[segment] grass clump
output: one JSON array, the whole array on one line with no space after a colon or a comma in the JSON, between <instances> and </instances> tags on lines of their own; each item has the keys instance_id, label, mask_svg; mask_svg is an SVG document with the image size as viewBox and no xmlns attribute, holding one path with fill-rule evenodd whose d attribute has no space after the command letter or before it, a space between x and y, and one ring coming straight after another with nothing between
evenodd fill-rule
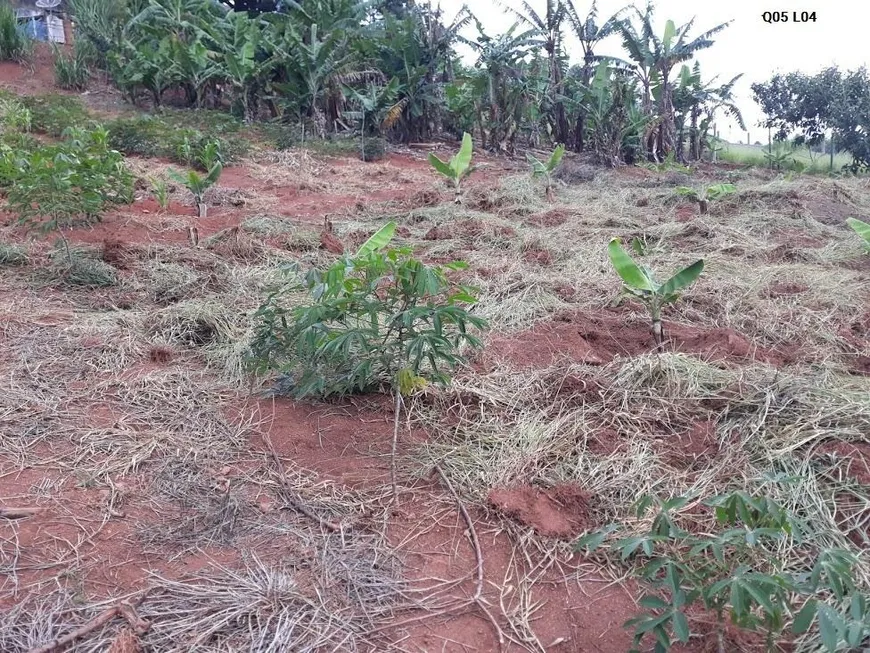
<instances>
[{"instance_id":1,"label":"grass clump","mask_svg":"<svg viewBox=\"0 0 870 653\"><path fill-rule=\"evenodd\" d=\"M92 258L89 253L81 250L70 250L68 254L62 250L55 250L50 254L51 260L50 275L55 279L66 285L93 288L109 287L118 285L119 281L116 269L103 261Z\"/></svg>"},{"instance_id":2,"label":"grass clump","mask_svg":"<svg viewBox=\"0 0 870 653\"><path fill-rule=\"evenodd\" d=\"M66 54L56 44L52 44L52 50L54 62L55 83L60 88L67 90L84 91L90 79L90 71L87 59L89 55L86 51L76 45L72 55Z\"/></svg>"},{"instance_id":3,"label":"grass clump","mask_svg":"<svg viewBox=\"0 0 870 653\"><path fill-rule=\"evenodd\" d=\"M0 60L7 61L23 62L31 57L33 49L33 42L18 23L14 7L7 1L2 1L0 5Z\"/></svg>"},{"instance_id":4,"label":"grass clump","mask_svg":"<svg viewBox=\"0 0 870 653\"><path fill-rule=\"evenodd\" d=\"M0 265L15 266L25 265L28 261L27 250L22 246L14 244L0 243Z\"/></svg>"}]
</instances>

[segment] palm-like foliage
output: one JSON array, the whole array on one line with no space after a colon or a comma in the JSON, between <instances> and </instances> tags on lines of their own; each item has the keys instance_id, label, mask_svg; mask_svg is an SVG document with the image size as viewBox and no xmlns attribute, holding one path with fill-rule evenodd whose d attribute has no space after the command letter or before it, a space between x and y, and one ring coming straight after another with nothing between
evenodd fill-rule
<instances>
[{"instance_id":1,"label":"palm-like foliage","mask_svg":"<svg viewBox=\"0 0 870 653\"><path fill-rule=\"evenodd\" d=\"M565 57L563 27L567 17L566 4L561 0L545 0L544 11L540 14L526 1L522 1L523 12L510 7L505 7L506 11L516 17L520 24L527 25L537 37L536 41L546 53L549 66L549 92L553 113L553 133L556 141L563 142L568 141L568 126L563 102L560 97L563 90L563 65Z\"/></svg>"},{"instance_id":2,"label":"palm-like foliage","mask_svg":"<svg viewBox=\"0 0 870 653\"><path fill-rule=\"evenodd\" d=\"M599 25L597 4L594 0L586 16L582 18L576 9L573 0L564 0L565 11L569 22L581 46L583 54L582 77L582 82L584 86L588 87L594 73L593 65L601 59L595 55L595 49L602 40L615 33L620 29L621 24L620 15L628 8L622 8ZM574 136L575 148L579 151L584 150L585 112L581 109L577 114L577 119Z\"/></svg>"},{"instance_id":3,"label":"palm-like foliage","mask_svg":"<svg viewBox=\"0 0 870 653\"><path fill-rule=\"evenodd\" d=\"M624 46L634 64L634 68L644 87L644 100L646 107L650 107L654 84L658 87L657 102L660 119L654 145L649 153L658 160L675 149L676 131L673 98L672 71L675 66L692 58L700 51L713 45L712 37L726 28L731 22L723 23L691 39L689 35L694 25L694 19L678 27L671 19L666 22L663 34L660 38L653 27L653 7L650 2L644 11L635 8L637 25L624 20L620 27Z\"/></svg>"},{"instance_id":4,"label":"palm-like foliage","mask_svg":"<svg viewBox=\"0 0 870 653\"><path fill-rule=\"evenodd\" d=\"M723 85L715 85L716 77L704 83L699 65L697 61L691 69L687 66L682 66L674 92L675 121L677 129L676 150L677 159L684 159L684 138L688 130L689 158L697 160L702 157L704 148L708 145L709 133L713 120L720 109L728 116L735 120L740 128L745 130L745 124L741 113L734 100L733 87L743 75L737 75Z\"/></svg>"}]
</instances>

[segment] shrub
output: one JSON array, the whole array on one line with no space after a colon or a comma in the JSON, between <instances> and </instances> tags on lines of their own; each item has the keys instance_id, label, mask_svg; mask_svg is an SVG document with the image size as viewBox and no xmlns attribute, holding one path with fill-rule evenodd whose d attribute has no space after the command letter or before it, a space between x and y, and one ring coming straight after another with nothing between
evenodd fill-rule
<instances>
[{"instance_id":1,"label":"shrub","mask_svg":"<svg viewBox=\"0 0 870 653\"><path fill-rule=\"evenodd\" d=\"M368 137L363 139L362 154L362 159L367 162L382 160L386 154L386 143L384 139L379 137Z\"/></svg>"},{"instance_id":2,"label":"shrub","mask_svg":"<svg viewBox=\"0 0 870 653\"><path fill-rule=\"evenodd\" d=\"M4 0L0 3L0 60L21 62L30 58L33 48L32 41L21 28L18 23L15 11L8 1Z\"/></svg>"},{"instance_id":3,"label":"shrub","mask_svg":"<svg viewBox=\"0 0 870 653\"><path fill-rule=\"evenodd\" d=\"M47 94L49 95L21 97L20 101L31 112L32 122L32 129L37 132L43 133L60 138L69 127L80 128L88 124L91 120L90 116L78 98L56 94Z\"/></svg>"},{"instance_id":4,"label":"shrub","mask_svg":"<svg viewBox=\"0 0 870 653\"><path fill-rule=\"evenodd\" d=\"M72 56L65 54L56 44L52 44L54 62L55 84L62 89L84 91L90 78L90 72L87 60L87 51L76 46Z\"/></svg>"},{"instance_id":5,"label":"shrub","mask_svg":"<svg viewBox=\"0 0 870 653\"><path fill-rule=\"evenodd\" d=\"M129 118L119 118L107 123L112 147L127 154L154 157L164 157L186 166L195 166L204 171L210 170L212 166L206 166L203 161L215 156L224 164L232 162L245 154L248 149L248 143L241 138L227 134L217 127L205 132L189 127L180 127L162 116L143 115Z\"/></svg>"},{"instance_id":6,"label":"shrub","mask_svg":"<svg viewBox=\"0 0 870 653\"><path fill-rule=\"evenodd\" d=\"M446 271L463 269L465 264L457 262L443 266L427 266L413 257L410 248L385 249L396 227L392 222L351 256L345 256L326 270L311 270L302 281L274 291L254 316L258 323L252 347L252 370L257 373L273 370L293 378L296 397L341 395L387 388L405 391L422 380L445 384L449 379L449 371L463 359L459 352L463 345L480 346L479 340L470 333L469 327L484 328L485 322L465 309L475 301L469 289L449 281ZM310 302L302 306L288 307L284 303L298 291L308 292Z\"/></svg>"},{"instance_id":7,"label":"shrub","mask_svg":"<svg viewBox=\"0 0 870 653\"><path fill-rule=\"evenodd\" d=\"M818 619L820 639L829 652L839 651L841 641L856 648L870 632L866 598L857 590L853 577L856 557L841 549L823 549L806 569L784 569L778 548L786 540L801 544L804 527L777 503L766 497L737 491L703 502L714 515L715 527L696 533L681 528L676 513L690 503L694 497L678 497L665 501L649 496L641 497L634 506L637 521L649 523L648 529L638 534L624 525L611 525L580 538L575 548L593 551L603 546L620 556L620 560L637 564L638 575L655 590L638 601L644 611L624 625L635 630L632 651L639 651L641 642L648 637L654 640L656 653L669 651L674 639L686 644L691 637L688 615L696 605L712 613L716 620L718 650L725 651L726 619L740 629L766 632L767 650L774 650L774 643L791 617L795 634L804 633ZM651 516L650 508L658 509Z\"/></svg>"},{"instance_id":8,"label":"shrub","mask_svg":"<svg viewBox=\"0 0 870 653\"><path fill-rule=\"evenodd\" d=\"M19 153L10 150L5 153L2 167L3 175L11 177L11 185L7 193L8 208L19 215L19 222L44 233L57 230L66 248L68 261L72 264L72 258L63 230L78 221L89 223L99 221L108 204L132 202L133 177L125 167L121 154L108 148L108 134L103 128L88 130L68 130L66 139L61 143L41 146L31 152Z\"/></svg>"},{"instance_id":9,"label":"shrub","mask_svg":"<svg viewBox=\"0 0 870 653\"><path fill-rule=\"evenodd\" d=\"M29 109L16 99L11 98L0 100L0 113L4 134L9 132L18 133L25 133L30 132L32 125L32 115Z\"/></svg>"}]
</instances>

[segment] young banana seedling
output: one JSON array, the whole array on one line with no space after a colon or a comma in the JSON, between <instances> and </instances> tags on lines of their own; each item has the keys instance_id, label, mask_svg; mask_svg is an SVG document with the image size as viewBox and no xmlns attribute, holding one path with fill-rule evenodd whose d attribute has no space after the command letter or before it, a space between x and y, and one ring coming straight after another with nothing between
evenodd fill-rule
<instances>
[{"instance_id":1,"label":"young banana seedling","mask_svg":"<svg viewBox=\"0 0 870 653\"><path fill-rule=\"evenodd\" d=\"M627 293L637 298L646 306L652 320L652 331L657 351L662 351L664 340L661 313L663 307L677 300L681 291L693 283L703 271L704 263L702 259L679 271L663 284L657 283L651 270L645 266L638 266L622 247L619 238L614 238L609 243L608 254L615 269L625 284L624 288Z\"/></svg>"},{"instance_id":2,"label":"young banana seedling","mask_svg":"<svg viewBox=\"0 0 870 653\"><path fill-rule=\"evenodd\" d=\"M204 196L206 191L217 182L222 172L222 163L216 162L210 169L207 175L203 176L193 170L189 170L187 175L182 175L170 170L170 176L177 182L187 187L193 196L198 209L199 218L206 218L207 214L207 206L204 200Z\"/></svg>"},{"instance_id":3,"label":"young banana seedling","mask_svg":"<svg viewBox=\"0 0 870 653\"><path fill-rule=\"evenodd\" d=\"M546 183L545 190L548 201L552 201L553 197L553 182L552 175L561 162L565 152L565 148L564 144L559 144L545 163L541 161L527 152L527 159L532 167L532 175L536 178L543 177Z\"/></svg>"},{"instance_id":4,"label":"young banana seedling","mask_svg":"<svg viewBox=\"0 0 870 653\"><path fill-rule=\"evenodd\" d=\"M699 190L689 187L681 186L676 189L677 194L687 197L690 200L699 204L699 210L700 214L706 214L708 211L708 205L710 201L715 201L726 195L736 193L736 187L732 184L715 184Z\"/></svg>"},{"instance_id":5,"label":"young banana seedling","mask_svg":"<svg viewBox=\"0 0 870 653\"><path fill-rule=\"evenodd\" d=\"M451 158L449 162L444 162L432 153L429 154L429 162L437 171L452 182L455 190L455 203L462 204L462 196L461 181L473 171L471 164L473 146L471 134L464 133L463 140L459 152Z\"/></svg>"},{"instance_id":6,"label":"young banana seedling","mask_svg":"<svg viewBox=\"0 0 870 653\"><path fill-rule=\"evenodd\" d=\"M870 224L854 218L848 218L846 221L849 226L861 237L862 237L867 244L870 245Z\"/></svg>"}]
</instances>

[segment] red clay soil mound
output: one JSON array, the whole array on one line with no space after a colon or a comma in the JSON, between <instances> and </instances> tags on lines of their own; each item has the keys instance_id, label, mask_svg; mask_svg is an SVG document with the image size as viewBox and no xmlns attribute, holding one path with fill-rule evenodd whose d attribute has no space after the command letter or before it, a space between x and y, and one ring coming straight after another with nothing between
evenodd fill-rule
<instances>
[{"instance_id":1,"label":"red clay soil mound","mask_svg":"<svg viewBox=\"0 0 870 653\"><path fill-rule=\"evenodd\" d=\"M496 488L490 491L488 498L489 502L502 513L524 525L532 527L538 534L549 537L568 538L575 536L591 525L589 501L589 495L577 486L570 484L561 484L549 489L543 489L527 485L523 485L507 488Z\"/></svg>"},{"instance_id":2,"label":"red clay soil mound","mask_svg":"<svg viewBox=\"0 0 870 653\"><path fill-rule=\"evenodd\" d=\"M541 227L555 227L566 223L571 213L561 209L553 209L530 217L527 222L530 226Z\"/></svg>"},{"instance_id":3,"label":"red clay soil mound","mask_svg":"<svg viewBox=\"0 0 870 653\"><path fill-rule=\"evenodd\" d=\"M603 311L595 314L579 312L562 314L552 321L540 324L531 330L518 335L493 339L486 351L486 360L505 359L520 367L539 367L553 363L558 359L567 359L573 362L597 365L608 363L618 356L633 356L654 351L654 344L650 328L646 323L630 323L618 312ZM777 366L790 362L790 357L757 346L733 329L704 329L688 325L665 322L666 350L690 353L718 361L755 359Z\"/></svg>"},{"instance_id":4,"label":"red clay soil mound","mask_svg":"<svg viewBox=\"0 0 870 653\"><path fill-rule=\"evenodd\" d=\"M844 461L844 465L846 474L862 485L870 486L870 445L862 443L853 443L841 441L835 441L824 443L815 450L815 457L825 456L835 461Z\"/></svg>"}]
</instances>

